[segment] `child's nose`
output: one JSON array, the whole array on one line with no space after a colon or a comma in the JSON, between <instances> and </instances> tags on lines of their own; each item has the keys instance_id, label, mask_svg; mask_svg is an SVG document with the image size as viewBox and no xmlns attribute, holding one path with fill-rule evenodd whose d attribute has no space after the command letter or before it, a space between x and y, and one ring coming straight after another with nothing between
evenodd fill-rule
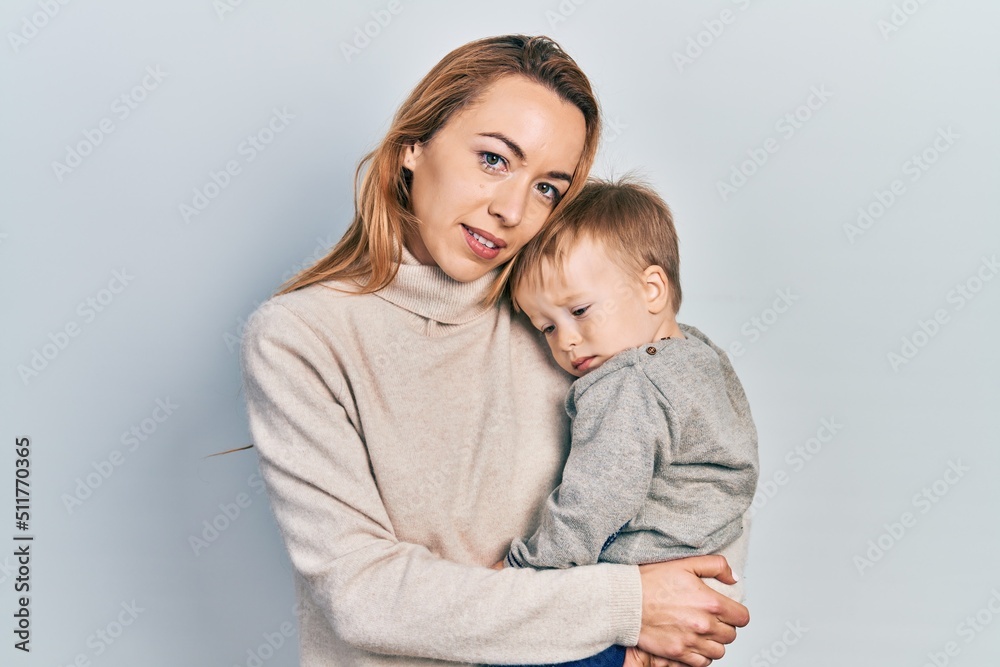
<instances>
[{"instance_id":1,"label":"child's nose","mask_svg":"<svg viewBox=\"0 0 1000 667\"><path fill-rule=\"evenodd\" d=\"M581 341L578 333L575 329L563 327L559 337L561 349L567 352Z\"/></svg>"}]
</instances>

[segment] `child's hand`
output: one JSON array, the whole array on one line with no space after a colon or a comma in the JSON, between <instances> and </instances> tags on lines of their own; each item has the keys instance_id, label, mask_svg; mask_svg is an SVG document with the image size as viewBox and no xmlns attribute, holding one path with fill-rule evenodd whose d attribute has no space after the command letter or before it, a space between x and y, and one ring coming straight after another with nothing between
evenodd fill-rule
<instances>
[{"instance_id":1,"label":"child's hand","mask_svg":"<svg viewBox=\"0 0 1000 667\"><path fill-rule=\"evenodd\" d=\"M686 667L685 665L657 656L653 656L645 651L636 647L627 647L623 667Z\"/></svg>"},{"instance_id":2,"label":"child's hand","mask_svg":"<svg viewBox=\"0 0 1000 667\"><path fill-rule=\"evenodd\" d=\"M495 564L491 566L491 569L500 570L504 569L505 563L505 559L502 559Z\"/></svg>"}]
</instances>

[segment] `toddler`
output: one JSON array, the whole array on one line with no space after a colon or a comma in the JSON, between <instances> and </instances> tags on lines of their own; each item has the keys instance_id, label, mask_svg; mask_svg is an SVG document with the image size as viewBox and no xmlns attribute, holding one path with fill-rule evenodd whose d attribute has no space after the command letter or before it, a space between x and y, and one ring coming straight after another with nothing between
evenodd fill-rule
<instances>
[{"instance_id":1,"label":"toddler","mask_svg":"<svg viewBox=\"0 0 1000 667\"><path fill-rule=\"evenodd\" d=\"M524 248L511 269L510 286L513 303L545 337L556 362L575 377L564 404L572 423L572 443L560 483L547 500L536 532L525 540L514 539L506 557L494 567L560 568L605 562L639 564L713 553L723 553L735 573L742 573L746 560L747 515L759 474L756 431L744 391L725 353L696 328L675 321L681 298L677 239L669 208L650 187L628 180L613 182L591 180L574 201ZM639 664L636 650L613 645L600 654L564 665L595 667ZM739 601L743 599L742 583L732 586L707 578L705 583Z\"/></svg>"}]
</instances>

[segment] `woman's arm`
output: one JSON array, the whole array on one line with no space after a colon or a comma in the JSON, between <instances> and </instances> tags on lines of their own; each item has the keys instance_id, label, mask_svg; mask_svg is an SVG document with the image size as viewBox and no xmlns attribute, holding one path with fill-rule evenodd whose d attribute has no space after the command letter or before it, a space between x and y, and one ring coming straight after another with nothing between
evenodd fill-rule
<instances>
[{"instance_id":1,"label":"woman's arm","mask_svg":"<svg viewBox=\"0 0 1000 667\"><path fill-rule=\"evenodd\" d=\"M354 647L373 652L467 662L557 662L591 655L614 643L634 645L638 638L643 601L638 567L604 564L562 571L511 570L497 573L485 567L456 564L433 555L426 547L397 540L372 474L366 447L338 399L344 382L326 370L330 351L298 316L279 304L266 303L252 316L243 339L242 360L250 426L272 507L292 563L338 638Z\"/></svg>"},{"instance_id":2,"label":"woman's arm","mask_svg":"<svg viewBox=\"0 0 1000 667\"><path fill-rule=\"evenodd\" d=\"M250 426L271 505L294 568L339 639L357 648L378 653L426 657L463 662L558 662L593 655L613 643L644 648L670 658L689 657L688 665L704 667L691 652L712 656L735 637L734 625L745 625L747 609L707 588L698 577L715 575L704 559L723 558L704 557L638 567L605 563L562 570L507 570L497 573L488 568L458 564L437 557L423 546L398 540L383 506L364 444L338 399L348 391L341 377L321 374L312 360L329 359L330 351L300 318L280 304L269 302L260 307L246 327L241 356Z\"/></svg>"}]
</instances>

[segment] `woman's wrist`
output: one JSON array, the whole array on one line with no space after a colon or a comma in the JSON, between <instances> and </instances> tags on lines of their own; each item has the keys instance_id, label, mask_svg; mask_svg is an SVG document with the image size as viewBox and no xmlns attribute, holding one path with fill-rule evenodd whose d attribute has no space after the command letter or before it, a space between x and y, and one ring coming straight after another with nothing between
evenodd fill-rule
<instances>
[{"instance_id":1,"label":"woman's wrist","mask_svg":"<svg viewBox=\"0 0 1000 667\"><path fill-rule=\"evenodd\" d=\"M615 643L622 646L635 646L638 642L642 618L642 585L639 567L635 565L624 565L605 563L609 570L608 574L611 620Z\"/></svg>"}]
</instances>

